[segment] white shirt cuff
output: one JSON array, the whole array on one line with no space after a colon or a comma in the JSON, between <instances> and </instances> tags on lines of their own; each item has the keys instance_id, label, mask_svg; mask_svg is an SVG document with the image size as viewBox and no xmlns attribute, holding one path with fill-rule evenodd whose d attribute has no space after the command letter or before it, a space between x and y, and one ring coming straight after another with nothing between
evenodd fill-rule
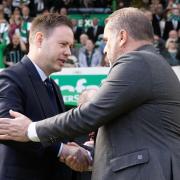
<instances>
[{"instance_id":1,"label":"white shirt cuff","mask_svg":"<svg viewBox=\"0 0 180 180\"><path fill-rule=\"evenodd\" d=\"M61 143L57 157L60 157L62 150L63 147L63 143Z\"/></svg>"},{"instance_id":2,"label":"white shirt cuff","mask_svg":"<svg viewBox=\"0 0 180 180\"><path fill-rule=\"evenodd\" d=\"M36 122L32 122L32 124L31 122L28 128L27 135L30 140L36 142L40 142L40 140L37 135L36 129L35 125L36 127Z\"/></svg>"}]
</instances>

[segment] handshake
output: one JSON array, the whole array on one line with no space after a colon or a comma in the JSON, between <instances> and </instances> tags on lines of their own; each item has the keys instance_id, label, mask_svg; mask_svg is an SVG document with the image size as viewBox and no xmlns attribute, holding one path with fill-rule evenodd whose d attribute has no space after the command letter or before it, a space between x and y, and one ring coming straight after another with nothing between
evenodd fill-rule
<instances>
[{"instance_id":1,"label":"handshake","mask_svg":"<svg viewBox=\"0 0 180 180\"><path fill-rule=\"evenodd\" d=\"M80 171L80 172L84 171L88 171L92 165L92 160L93 162L90 152L85 149L77 144L73 142L65 144L63 144L63 145L61 153L59 160L64 163L72 169L76 171Z\"/></svg>"}]
</instances>

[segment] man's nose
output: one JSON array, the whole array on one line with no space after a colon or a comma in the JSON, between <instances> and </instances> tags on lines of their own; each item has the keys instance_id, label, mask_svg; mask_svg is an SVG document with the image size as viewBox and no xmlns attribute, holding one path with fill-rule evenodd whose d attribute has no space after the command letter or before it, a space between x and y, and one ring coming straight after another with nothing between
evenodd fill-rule
<instances>
[{"instance_id":1,"label":"man's nose","mask_svg":"<svg viewBox=\"0 0 180 180\"><path fill-rule=\"evenodd\" d=\"M72 55L71 54L71 48L67 47L65 51L65 54L68 56Z\"/></svg>"},{"instance_id":2,"label":"man's nose","mask_svg":"<svg viewBox=\"0 0 180 180\"><path fill-rule=\"evenodd\" d=\"M105 45L103 52L105 54L107 54L107 45Z\"/></svg>"}]
</instances>

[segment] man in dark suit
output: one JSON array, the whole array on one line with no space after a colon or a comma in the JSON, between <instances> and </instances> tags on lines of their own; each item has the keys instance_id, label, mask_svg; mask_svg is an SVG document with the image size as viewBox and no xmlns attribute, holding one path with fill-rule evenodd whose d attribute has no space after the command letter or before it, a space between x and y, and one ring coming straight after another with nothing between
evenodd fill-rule
<instances>
[{"instance_id":1,"label":"man in dark suit","mask_svg":"<svg viewBox=\"0 0 180 180\"><path fill-rule=\"evenodd\" d=\"M163 36L164 28L160 26L162 19L163 21L163 6L160 2L159 4L156 4L154 8L155 8L155 13L153 15L152 20L152 24L154 32L154 34L161 38Z\"/></svg>"},{"instance_id":2,"label":"man in dark suit","mask_svg":"<svg viewBox=\"0 0 180 180\"><path fill-rule=\"evenodd\" d=\"M169 32L172 30L179 31L180 27L180 17L179 19L180 15L180 11L179 8L172 8L171 11L172 14L166 22L165 25L163 37L166 41L168 38Z\"/></svg>"},{"instance_id":3,"label":"man in dark suit","mask_svg":"<svg viewBox=\"0 0 180 180\"><path fill-rule=\"evenodd\" d=\"M95 17L92 21L92 26L89 27L87 31L87 34L92 41L93 39L93 42L96 42L98 38L99 35L102 34L103 34L104 28L105 27L101 26L97 23L100 21L96 18Z\"/></svg>"},{"instance_id":4,"label":"man in dark suit","mask_svg":"<svg viewBox=\"0 0 180 180\"><path fill-rule=\"evenodd\" d=\"M80 43L80 36L83 32L82 26L81 28L80 26L79 28L77 19L71 19L71 20L73 27L74 38L76 43Z\"/></svg>"},{"instance_id":5,"label":"man in dark suit","mask_svg":"<svg viewBox=\"0 0 180 180\"><path fill-rule=\"evenodd\" d=\"M27 56L23 57L22 61L13 67L5 70L0 73L0 117L9 117L9 109L13 109L17 111L25 114L33 119L33 121L37 121L40 119L47 118L65 111L63 100L58 87L52 79L48 77L51 73L60 70L70 54L70 47L73 42L73 33L71 27L71 22L65 17L57 15L50 15L37 17L33 22L30 33L30 50ZM62 143L58 143L47 148L45 148L39 143L34 144L32 143L19 143L12 141L1 141L0 148L0 179L5 180L9 179L16 180L72 180L72 171L63 164L59 162L58 155ZM21 126L25 126L24 122L22 122ZM48 35L51 31L51 36ZM66 147L67 145L62 146Z\"/></svg>"},{"instance_id":6,"label":"man in dark suit","mask_svg":"<svg viewBox=\"0 0 180 180\"><path fill-rule=\"evenodd\" d=\"M180 84L174 72L164 59L158 54L152 45L153 37L153 32L151 24L141 11L135 8L123 8L110 15L106 23L104 35L106 42L105 52L112 66L107 78L103 83L96 96L89 102L77 108L45 120L43 121L33 122L23 115L16 112L10 113L15 117L14 120L6 119L0 119L0 139L13 139L19 141L29 141L31 136L26 136L26 132L30 134L30 128L34 126L41 143L45 145L50 145L61 140L64 136L69 137L73 137L99 128L96 140L92 180L97 180L163 180L179 180L180 157ZM27 121L27 127L17 126L22 121Z\"/></svg>"}]
</instances>

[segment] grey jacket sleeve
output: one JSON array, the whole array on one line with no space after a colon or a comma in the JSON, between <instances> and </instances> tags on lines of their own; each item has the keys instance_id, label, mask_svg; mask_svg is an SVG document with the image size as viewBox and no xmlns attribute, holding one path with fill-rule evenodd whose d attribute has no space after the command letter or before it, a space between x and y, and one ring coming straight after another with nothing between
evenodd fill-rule
<instances>
[{"instance_id":1,"label":"grey jacket sleeve","mask_svg":"<svg viewBox=\"0 0 180 180\"><path fill-rule=\"evenodd\" d=\"M64 137L72 137L93 131L99 127L118 119L128 112L132 111L143 103L150 98L151 90L151 73L147 63L135 57L125 56L117 61L112 68L107 78L96 95L91 102L85 104L79 107L45 120L37 122L36 127L38 135L41 141L44 145L48 145L55 142L60 140Z\"/></svg>"}]
</instances>

